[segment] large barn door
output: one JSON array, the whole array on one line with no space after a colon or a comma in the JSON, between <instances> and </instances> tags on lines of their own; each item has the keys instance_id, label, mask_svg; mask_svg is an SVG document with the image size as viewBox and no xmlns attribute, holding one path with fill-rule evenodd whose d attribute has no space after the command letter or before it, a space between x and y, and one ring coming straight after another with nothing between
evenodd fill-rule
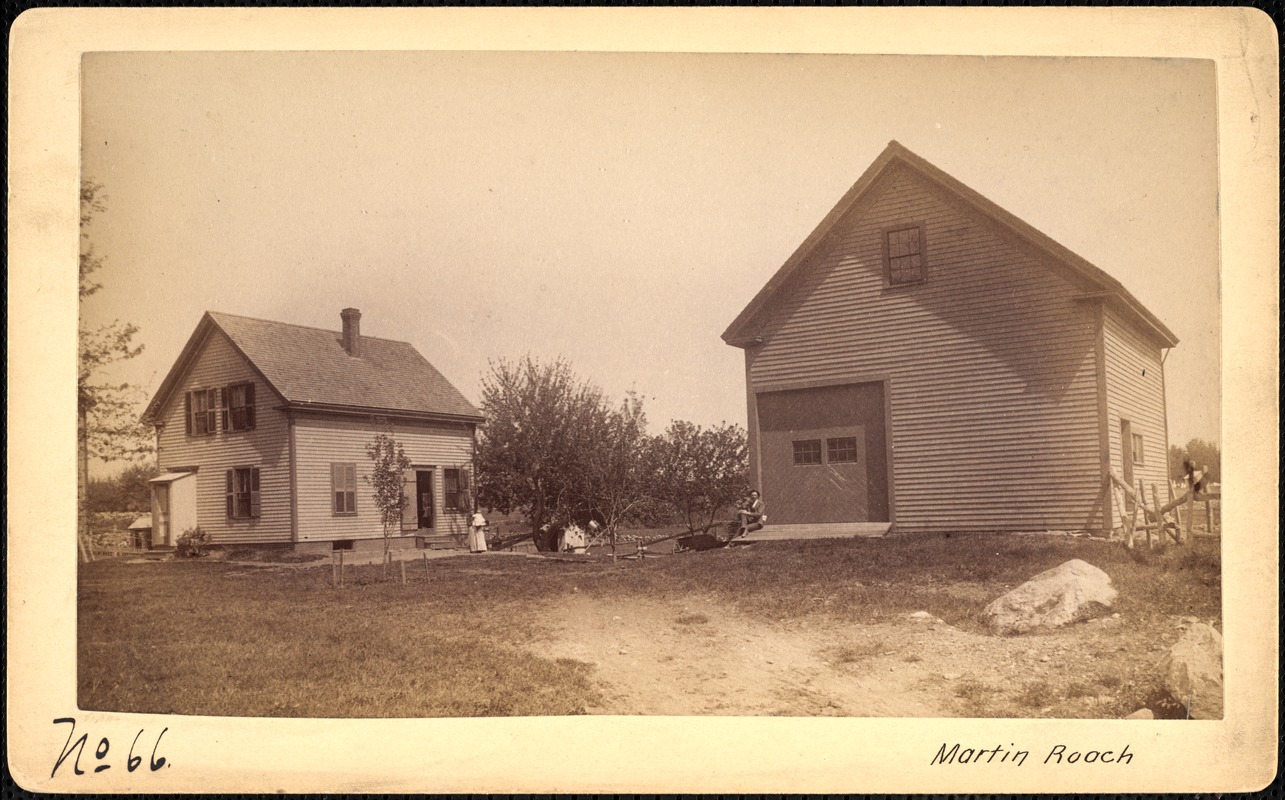
<instances>
[{"instance_id":1,"label":"large barn door","mask_svg":"<svg viewBox=\"0 0 1285 800\"><path fill-rule=\"evenodd\" d=\"M876 382L758 393L757 405L763 484L761 488L770 524L790 524L889 521L888 483L883 383Z\"/></svg>"}]
</instances>

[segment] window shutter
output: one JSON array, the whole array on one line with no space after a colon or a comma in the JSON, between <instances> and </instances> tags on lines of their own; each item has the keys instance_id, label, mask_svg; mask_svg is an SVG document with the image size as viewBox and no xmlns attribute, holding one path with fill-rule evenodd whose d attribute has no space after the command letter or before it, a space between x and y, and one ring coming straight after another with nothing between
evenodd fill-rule
<instances>
[{"instance_id":1,"label":"window shutter","mask_svg":"<svg viewBox=\"0 0 1285 800\"><path fill-rule=\"evenodd\" d=\"M234 478L234 470L227 470L226 475L226 516L230 518L235 516Z\"/></svg>"},{"instance_id":2,"label":"window shutter","mask_svg":"<svg viewBox=\"0 0 1285 800\"><path fill-rule=\"evenodd\" d=\"M402 529L413 531L418 529L418 507L416 473L414 469L409 469L404 472L403 481L403 490L407 501L402 513Z\"/></svg>"},{"instance_id":3,"label":"window shutter","mask_svg":"<svg viewBox=\"0 0 1285 800\"><path fill-rule=\"evenodd\" d=\"M472 498L469 489L469 474L467 469L461 468L459 471L459 499L457 502L457 510L466 513L472 508Z\"/></svg>"},{"instance_id":4,"label":"window shutter","mask_svg":"<svg viewBox=\"0 0 1285 800\"><path fill-rule=\"evenodd\" d=\"M185 405L184 409L185 423L185 433L190 436L193 432L191 407L192 403L191 391L190 392L185 393Z\"/></svg>"},{"instance_id":5,"label":"window shutter","mask_svg":"<svg viewBox=\"0 0 1285 800\"><path fill-rule=\"evenodd\" d=\"M331 465L332 501L332 512L341 513L347 511L344 499L344 465L335 463Z\"/></svg>"},{"instance_id":6,"label":"window shutter","mask_svg":"<svg viewBox=\"0 0 1285 800\"><path fill-rule=\"evenodd\" d=\"M225 388L218 388L221 411L221 421L222 429L226 432L230 430L229 419L229 413L227 405L227 392Z\"/></svg>"},{"instance_id":7,"label":"window shutter","mask_svg":"<svg viewBox=\"0 0 1285 800\"><path fill-rule=\"evenodd\" d=\"M246 423L247 430L255 428L255 384L252 382L245 385Z\"/></svg>"},{"instance_id":8,"label":"window shutter","mask_svg":"<svg viewBox=\"0 0 1285 800\"><path fill-rule=\"evenodd\" d=\"M211 389L206 391L206 433L211 434L217 432L217 421L216 414L218 395L218 389Z\"/></svg>"},{"instance_id":9,"label":"window shutter","mask_svg":"<svg viewBox=\"0 0 1285 800\"><path fill-rule=\"evenodd\" d=\"M250 468L251 492L251 509L250 513L252 518L259 518L261 509L260 502L260 482L259 469L255 467Z\"/></svg>"},{"instance_id":10,"label":"window shutter","mask_svg":"<svg viewBox=\"0 0 1285 800\"><path fill-rule=\"evenodd\" d=\"M354 464L349 464L344 466L344 487L346 502L345 510L350 513L356 513L356 468Z\"/></svg>"}]
</instances>

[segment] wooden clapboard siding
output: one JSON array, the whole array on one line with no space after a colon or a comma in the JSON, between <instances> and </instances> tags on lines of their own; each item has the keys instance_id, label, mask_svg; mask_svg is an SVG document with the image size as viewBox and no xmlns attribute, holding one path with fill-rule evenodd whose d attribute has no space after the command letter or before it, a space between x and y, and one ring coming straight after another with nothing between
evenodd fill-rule
<instances>
[{"instance_id":1,"label":"wooden clapboard siding","mask_svg":"<svg viewBox=\"0 0 1285 800\"><path fill-rule=\"evenodd\" d=\"M1107 402L1107 432L1109 440L1110 467L1119 477L1124 478L1124 443L1121 438L1121 419L1130 421L1133 434L1141 434L1144 439L1144 464L1134 463L1134 486L1140 478L1147 484L1163 485L1168 478L1168 446L1161 348L1154 341L1141 335L1114 310L1109 308L1105 312L1103 330Z\"/></svg>"},{"instance_id":2,"label":"wooden clapboard siding","mask_svg":"<svg viewBox=\"0 0 1285 800\"><path fill-rule=\"evenodd\" d=\"M365 450L376 434L386 431L386 426L362 417L327 417L297 414L294 426L294 449L296 456L296 493L298 505L298 541L376 538L384 535L379 515L368 480L372 464ZM415 467L434 467L435 533L464 532L467 522L464 515L445 511L442 469L463 467L471 473L472 433L469 425L399 422L391 432ZM357 468L357 514L353 516L335 516L332 510L331 463L353 463Z\"/></svg>"},{"instance_id":3,"label":"wooden clapboard siding","mask_svg":"<svg viewBox=\"0 0 1285 800\"><path fill-rule=\"evenodd\" d=\"M892 166L828 234L794 277L775 308L767 308L761 344L746 348L750 387L820 381L844 382L875 374L888 376L894 517L899 531L1100 529L1102 510L1098 502L1101 479L1096 350L1096 310L1075 297L1093 286L965 204L905 167ZM890 287L884 277L883 232L907 222L922 225L927 277L922 284ZM751 435L757 439L754 397L750 398Z\"/></svg>"},{"instance_id":4,"label":"wooden clapboard siding","mask_svg":"<svg viewBox=\"0 0 1285 800\"><path fill-rule=\"evenodd\" d=\"M197 522L216 544L289 542L291 536L288 429L286 415L277 408L282 401L220 331L212 329L159 414L162 426L158 436L158 464L164 469L199 466L196 478ZM185 433L185 394L195 389L216 388L239 382L255 383L256 424L254 430L226 432L220 426L216 434L192 437ZM255 519L229 519L226 514L225 474L227 469L245 466L260 468L260 517Z\"/></svg>"}]
</instances>

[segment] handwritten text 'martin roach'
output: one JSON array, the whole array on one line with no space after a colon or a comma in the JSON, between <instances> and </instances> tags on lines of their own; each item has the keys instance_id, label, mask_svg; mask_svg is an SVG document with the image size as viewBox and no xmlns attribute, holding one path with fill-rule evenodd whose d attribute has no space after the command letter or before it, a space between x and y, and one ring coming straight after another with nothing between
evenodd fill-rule
<instances>
[{"instance_id":1,"label":"handwritten text 'martin roach'","mask_svg":"<svg viewBox=\"0 0 1285 800\"><path fill-rule=\"evenodd\" d=\"M990 763L1022 766L1030 753L1026 750L1016 749L1011 743L1008 748L1001 746L990 748L962 748L958 742L950 747L944 742L929 765ZM1118 754L1113 750L1068 751L1066 744L1054 745L1044 760L1043 764L1092 764L1096 763L1119 764L1130 764L1133 756L1126 744Z\"/></svg>"}]
</instances>

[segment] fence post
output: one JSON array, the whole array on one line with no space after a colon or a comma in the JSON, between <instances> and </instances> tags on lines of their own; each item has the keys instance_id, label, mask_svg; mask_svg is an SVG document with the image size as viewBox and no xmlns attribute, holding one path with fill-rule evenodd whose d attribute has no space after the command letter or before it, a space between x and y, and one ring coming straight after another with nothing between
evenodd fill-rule
<instances>
[{"instance_id":1,"label":"fence post","mask_svg":"<svg viewBox=\"0 0 1285 800\"><path fill-rule=\"evenodd\" d=\"M406 580L405 559L397 559L400 567L401 582L404 586L406 584Z\"/></svg>"},{"instance_id":2,"label":"fence post","mask_svg":"<svg viewBox=\"0 0 1285 800\"><path fill-rule=\"evenodd\" d=\"M1208 499L1205 500L1207 533L1213 536L1214 528L1214 523L1212 505L1212 501Z\"/></svg>"},{"instance_id":3,"label":"fence post","mask_svg":"<svg viewBox=\"0 0 1285 800\"><path fill-rule=\"evenodd\" d=\"M1134 544L1133 539L1133 533L1125 513L1125 508L1124 497L1118 486L1112 481L1108 480L1110 484L1112 497L1116 506L1122 529L1122 533L1126 548L1132 549Z\"/></svg>"},{"instance_id":4,"label":"fence post","mask_svg":"<svg viewBox=\"0 0 1285 800\"><path fill-rule=\"evenodd\" d=\"M1158 544L1161 550L1166 549L1167 545L1167 533L1165 529L1165 516L1159 512L1161 507L1159 500L1158 491L1154 481L1151 485L1151 493L1154 505L1157 511L1157 517L1156 521L1158 537Z\"/></svg>"},{"instance_id":5,"label":"fence post","mask_svg":"<svg viewBox=\"0 0 1285 800\"><path fill-rule=\"evenodd\" d=\"M1182 535L1181 542L1184 544L1188 543L1192 535L1195 511L1195 488L1194 485L1190 488L1188 495L1186 520Z\"/></svg>"},{"instance_id":6,"label":"fence post","mask_svg":"<svg viewBox=\"0 0 1285 800\"><path fill-rule=\"evenodd\" d=\"M425 570L426 577L430 575L429 566L429 561L427 555L427 550L423 554L423 562Z\"/></svg>"},{"instance_id":7,"label":"fence post","mask_svg":"<svg viewBox=\"0 0 1285 800\"><path fill-rule=\"evenodd\" d=\"M331 555L332 567L332 587L337 587L338 583L336 552L342 552L340 551L332 551Z\"/></svg>"},{"instance_id":8,"label":"fence post","mask_svg":"<svg viewBox=\"0 0 1285 800\"><path fill-rule=\"evenodd\" d=\"M339 553L339 585L341 589L344 584L344 552L342 549L338 551Z\"/></svg>"}]
</instances>

